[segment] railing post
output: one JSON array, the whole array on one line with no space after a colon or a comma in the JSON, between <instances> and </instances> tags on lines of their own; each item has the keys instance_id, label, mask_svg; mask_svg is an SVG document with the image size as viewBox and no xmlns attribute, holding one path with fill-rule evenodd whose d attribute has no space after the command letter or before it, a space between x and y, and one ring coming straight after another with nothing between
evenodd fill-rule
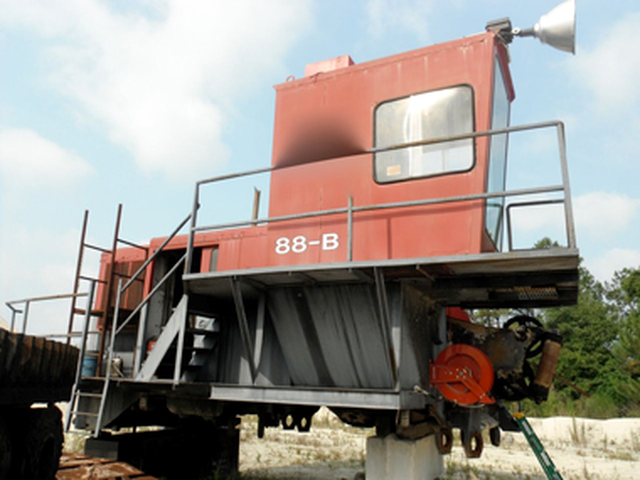
<instances>
[{"instance_id":1,"label":"railing post","mask_svg":"<svg viewBox=\"0 0 640 480\"><path fill-rule=\"evenodd\" d=\"M571 192L570 188L566 149L566 143L564 125L562 122L557 122L557 128L558 140L560 152L560 157L562 177L565 199L565 216L568 247L571 248L576 248L576 242L573 215Z\"/></svg>"},{"instance_id":2,"label":"railing post","mask_svg":"<svg viewBox=\"0 0 640 480\"><path fill-rule=\"evenodd\" d=\"M26 334L28 318L30 307L31 300L26 300L25 305L23 313L23 323L22 334Z\"/></svg>"},{"instance_id":3,"label":"railing post","mask_svg":"<svg viewBox=\"0 0 640 480\"><path fill-rule=\"evenodd\" d=\"M352 196L349 196L348 201L348 248L347 259L350 263L353 259L353 208L354 204Z\"/></svg>"},{"instance_id":4,"label":"railing post","mask_svg":"<svg viewBox=\"0 0 640 480\"><path fill-rule=\"evenodd\" d=\"M140 312L137 337L134 355L134 360L133 377L137 376L141 366L143 357L145 351L144 344L146 329L148 314L148 303L145 303Z\"/></svg>"},{"instance_id":5,"label":"railing post","mask_svg":"<svg viewBox=\"0 0 640 480\"><path fill-rule=\"evenodd\" d=\"M7 304L12 311L11 320L10 331L13 332L14 332L16 318L17 310L15 309L11 306Z\"/></svg>"},{"instance_id":6,"label":"railing post","mask_svg":"<svg viewBox=\"0 0 640 480\"><path fill-rule=\"evenodd\" d=\"M199 208L199 196L200 182L196 182L196 184L192 209L191 219L189 231L185 265L184 268L184 273L187 274L191 272L194 238L195 234L195 230L197 223L197 211Z\"/></svg>"}]
</instances>

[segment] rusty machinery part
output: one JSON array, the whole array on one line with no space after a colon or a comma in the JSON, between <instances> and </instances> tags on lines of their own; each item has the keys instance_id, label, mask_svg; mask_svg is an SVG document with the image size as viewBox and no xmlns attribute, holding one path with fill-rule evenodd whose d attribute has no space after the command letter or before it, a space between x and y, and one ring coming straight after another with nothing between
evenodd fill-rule
<instances>
[{"instance_id":1,"label":"rusty machinery part","mask_svg":"<svg viewBox=\"0 0 640 480\"><path fill-rule=\"evenodd\" d=\"M156 480L156 478L145 474L140 470L126 463L110 459L95 458L77 454L63 454L60 460L59 470L56 475L56 480L78 480L98 478L104 480L119 480L124 478L134 480Z\"/></svg>"},{"instance_id":2,"label":"rusty machinery part","mask_svg":"<svg viewBox=\"0 0 640 480\"><path fill-rule=\"evenodd\" d=\"M481 432L477 431L469 432L465 430L461 430L461 438L462 444L465 454L467 458L480 458L482 454L484 446L484 442L483 437Z\"/></svg>"},{"instance_id":3,"label":"rusty machinery part","mask_svg":"<svg viewBox=\"0 0 640 480\"><path fill-rule=\"evenodd\" d=\"M499 447L501 443L501 431L499 427L494 427L489 429L489 437L492 445L496 447Z\"/></svg>"},{"instance_id":4,"label":"rusty machinery part","mask_svg":"<svg viewBox=\"0 0 640 480\"><path fill-rule=\"evenodd\" d=\"M546 400L554 378L556 368L558 363L560 351L562 344L562 336L548 332L545 337L543 344L542 352L535 378L530 387L531 395L534 400L538 403Z\"/></svg>"},{"instance_id":5,"label":"rusty machinery part","mask_svg":"<svg viewBox=\"0 0 640 480\"><path fill-rule=\"evenodd\" d=\"M532 358L537 356L542 352L543 346L544 329L542 323L534 317L526 315L518 315L506 321L503 328L507 330L513 330L519 341L526 341L533 333L533 338L530 339L525 354L526 358Z\"/></svg>"},{"instance_id":6,"label":"rusty machinery part","mask_svg":"<svg viewBox=\"0 0 640 480\"><path fill-rule=\"evenodd\" d=\"M443 396L448 400L458 405L491 404L495 402L489 394L494 382L494 372L491 362L486 354L476 347L463 344L454 344L444 349L431 365L431 383L435 385Z\"/></svg>"},{"instance_id":7,"label":"rusty machinery part","mask_svg":"<svg viewBox=\"0 0 640 480\"><path fill-rule=\"evenodd\" d=\"M436 432L435 437L436 445L440 454L444 455L451 453L453 444L453 432L451 428L447 427L442 427Z\"/></svg>"},{"instance_id":8,"label":"rusty machinery part","mask_svg":"<svg viewBox=\"0 0 640 480\"><path fill-rule=\"evenodd\" d=\"M537 370L535 374L527 361L525 361L526 383L529 395L537 404L546 400L551 387L559 357L560 350L562 345L562 338L559 334L545 330L540 321L533 317L525 315L518 315L508 320L504 325L505 329L514 331L516 335L523 339L530 337L524 356L528 359L541 355Z\"/></svg>"},{"instance_id":9,"label":"rusty machinery part","mask_svg":"<svg viewBox=\"0 0 640 480\"><path fill-rule=\"evenodd\" d=\"M511 401L518 401L529 398L539 403L547 398L557 361L562 340L560 336L543 328L543 324L533 317L525 315L518 315L505 322L503 329L449 319L448 326L450 341L455 344L464 344L476 347L487 355L494 370L495 375L492 396L497 399ZM534 357L540 358L539 366L534 371L531 362Z\"/></svg>"}]
</instances>

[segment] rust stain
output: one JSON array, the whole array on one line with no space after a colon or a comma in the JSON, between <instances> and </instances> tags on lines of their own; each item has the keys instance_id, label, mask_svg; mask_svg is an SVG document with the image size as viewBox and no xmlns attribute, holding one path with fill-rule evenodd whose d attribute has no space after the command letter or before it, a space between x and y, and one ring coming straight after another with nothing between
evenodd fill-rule
<instances>
[{"instance_id":1,"label":"rust stain","mask_svg":"<svg viewBox=\"0 0 640 480\"><path fill-rule=\"evenodd\" d=\"M56 476L56 480L158 480L156 477L148 476L138 469L126 463L108 459L94 458L76 454L63 454L60 461L60 466Z\"/></svg>"}]
</instances>

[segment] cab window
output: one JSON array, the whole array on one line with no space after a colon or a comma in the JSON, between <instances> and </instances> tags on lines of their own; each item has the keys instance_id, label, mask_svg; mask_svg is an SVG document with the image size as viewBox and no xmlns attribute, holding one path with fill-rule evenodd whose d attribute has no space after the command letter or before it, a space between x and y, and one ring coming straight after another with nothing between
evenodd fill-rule
<instances>
[{"instance_id":1,"label":"cab window","mask_svg":"<svg viewBox=\"0 0 640 480\"><path fill-rule=\"evenodd\" d=\"M443 138L473 132L474 126L473 91L470 86L463 85L450 88L422 93L380 104L375 111L375 146L378 151L374 156L374 170L375 180L379 183L389 183L418 178L422 178L471 170L474 164L474 148L473 139L466 139L450 142L383 151L387 148L412 142Z\"/></svg>"}]
</instances>

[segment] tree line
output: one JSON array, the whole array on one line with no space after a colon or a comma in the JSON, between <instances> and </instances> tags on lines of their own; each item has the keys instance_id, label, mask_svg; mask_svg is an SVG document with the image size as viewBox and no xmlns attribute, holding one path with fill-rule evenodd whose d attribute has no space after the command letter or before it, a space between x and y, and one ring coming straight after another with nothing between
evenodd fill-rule
<instances>
[{"instance_id":1,"label":"tree line","mask_svg":"<svg viewBox=\"0 0 640 480\"><path fill-rule=\"evenodd\" d=\"M539 405L528 401L522 406L528 414L541 416L570 415L603 418L626 416L640 417L640 267L623 269L616 272L610 281L600 282L583 266L579 266L579 297L576 305L543 309L532 312L543 324L545 328L560 333L564 339L553 388L548 401ZM475 311L474 318L486 323L494 323L513 315L513 311ZM536 248L549 248L558 245L546 238L537 243Z\"/></svg>"}]
</instances>

